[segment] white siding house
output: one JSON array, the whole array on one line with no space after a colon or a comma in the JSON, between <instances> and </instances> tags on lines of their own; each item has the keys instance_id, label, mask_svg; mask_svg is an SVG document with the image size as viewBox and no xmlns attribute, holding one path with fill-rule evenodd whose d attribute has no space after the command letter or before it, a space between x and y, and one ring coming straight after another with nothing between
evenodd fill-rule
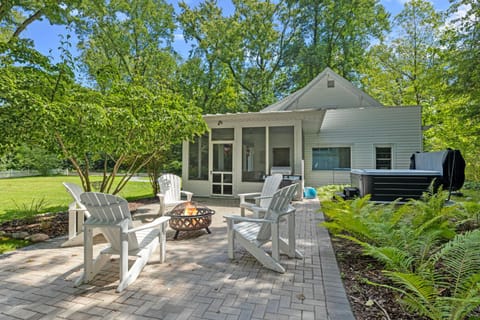
<instances>
[{"instance_id":1,"label":"white siding house","mask_svg":"<svg viewBox=\"0 0 480 320\"><path fill-rule=\"evenodd\" d=\"M421 110L420 106L385 107L371 97L331 70L327 68L306 86L282 100L258 112L248 113L205 115L204 118L211 130L208 134L191 142L183 142L183 184L185 189L193 192L198 196L235 196L240 193L257 191L261 189L264 177L277 170L291 176L300 176L305 186L316 186L335 183L350 183L350 169L364 168L369 169L381 168L400 169L408 169L411 154L422 149Z\"/></svg>"}]
</instances>

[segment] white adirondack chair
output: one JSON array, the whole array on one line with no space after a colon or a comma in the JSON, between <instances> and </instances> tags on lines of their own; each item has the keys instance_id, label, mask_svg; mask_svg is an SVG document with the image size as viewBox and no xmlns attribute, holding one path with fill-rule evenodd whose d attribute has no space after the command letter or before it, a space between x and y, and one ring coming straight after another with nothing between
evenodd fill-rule
<instances>
[{"instance_id":1,"label":"white adirondack chair","mask_svg":"<svg viewBox=\"0 0 480 320\"><path fill-rule=\"evenodd\" d=\"M61 244L61 247L77 246L83 244L83 229L84 219L90 217L90 215L83 204L81 203L80 196L84 191L79 185L72 183L64 182L63 185L74 200L69 206L68 212L69 216L68 229L68 240ZM100 232L98 229L94 235L94 236Z\"/></svg>"},{"instance_id":2,"label":"white adirondack chair","mask_svg":"<svg viewBox=\"0 0 480 320\"><path fill-rule=\"evenodd\" d=\"M230 259L234 259L234 251L235 243L239 243L243 247L267 268L271 269L277 272L284 273L285 269L280 263L280 253L285 253L291 258L303 258L303 255L296 249L295 232L295 216L296 208L290 205L296 191L297 184L284 187L274 194L263 218L254 218L238 216L225 216L227 221L228 247L228 255ZM280 223L287 222L288 239L285 239L280 236ZM271 255L261 247L271 241Z\"/></svg>"},{"instance_id":3,"label":"white adirondack chair","mask_svg":"<svg viewBox=\"0 0 480 320\"><path fill-rule=\"evenodd\" d=\"M159 198L160 204L159 214L164 215L166 208L170 206L174 206L186 202L190 202L193 195L193 193L191 192L181 190L181 179L179 176L172 174L164 174L158 178L158 182L160 189L160 193L156 194ZM183 194L188 198L185 200L181 200L181 194Z\"/></svg>"},{"instance_id":4,"label":"white adirondack chair","mask_svg":"<svg viewBox=\"0 0 480 320\"><path fill-rule=\"evenodd\" d=\"M273 174L265 179L261 192L251 193L247 193L239 194L240 200L241 216L245 216L245 209L253 212L253 216L257 218L262 216L266 211L269 205L273 195L278 189L283 178L282 174ZM245 201L247 198L251 198L255 199L255 203Z\"/></svg>"},{"instance_id":5,"label":"white adirondack chair","mask_svg":"<svg viewBox=\"0 0 480 320\"><path fill-rule=\"evenodd\" d=\"M75 284L77 286L92 280L110 258L111 254L120 255L120 281L116 292L121 292L136 279L155 249L160 245L160 263L165 262L166 240L166 228L169 217L165 216L157 219L150 223L134 228L130 212L128 208L128 203L125 199L112 195L102 193L86 192L80 195L81 202L91 215L84 223L84 272L77 280ZM102 250L97 258L93 260L93 232L94 228L99 228L109 243L107 247ZM135 261L129 269L128 256L136 257Z\"/></svg>"}]
</instances>

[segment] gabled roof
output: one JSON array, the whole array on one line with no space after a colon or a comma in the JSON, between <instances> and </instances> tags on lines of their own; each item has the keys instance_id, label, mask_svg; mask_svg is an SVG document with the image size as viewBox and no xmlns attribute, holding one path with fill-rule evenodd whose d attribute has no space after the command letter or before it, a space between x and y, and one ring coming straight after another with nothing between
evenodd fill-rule
<instances>
[{"instance_id":1,"label":"gabled roof","mask_svg":"<svg viewBox=\"0 0 480 320\"><path fill-rule=\"evenodd\" d=\"M379 107L383 106L382 104L363 91L357 88L350 82L327 67L327 68L303 88L295 92L283 99L261 110L260 112L312 109L331 109L360 107Z\"/></svg>"}]
</instances>

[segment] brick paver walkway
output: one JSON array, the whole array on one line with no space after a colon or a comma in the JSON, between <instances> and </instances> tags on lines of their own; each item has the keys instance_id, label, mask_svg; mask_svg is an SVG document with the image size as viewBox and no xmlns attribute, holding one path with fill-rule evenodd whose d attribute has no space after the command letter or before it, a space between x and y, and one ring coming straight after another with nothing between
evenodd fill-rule
<instances>
[{"instance_id":1,"label":"brick paver walkway","mask_svg":"<svg viewBox=\"0 0 480 320\"><path fill-rule=\"evenodd\" d=\"M325 229L317 226L324 216L318 212L319 205L317 200L306 200L297 203L297 240L299 250L305 254L305 259L292 259L282 256L282 262L287 268L287 273L279 274L264 268L242 248L236 247L236 260L230 261L227 256L226 225L221 217L225 214L239 214L238 201L201 199L210 207L216 210L211 228L212 234L206 234L203 230L190 233L180 233L179 240L173 240L173 231L169 230L167 245L167 263L158 264L158 255L154 254L136 281L120 294L115 292L118 281L118 260L112 261L92 283L75 288L72 282L80 275L83 259L83 247L62 248L58 247L64 239L56 239L0 256L0 319L338 319L345 320L354 319L343 286L328 233ZM155 213L158 207L151 206L141 209L147 217L150 208ZM96 249L101 248L102 244L97 244Z\"/></svg>"}]
</instances>

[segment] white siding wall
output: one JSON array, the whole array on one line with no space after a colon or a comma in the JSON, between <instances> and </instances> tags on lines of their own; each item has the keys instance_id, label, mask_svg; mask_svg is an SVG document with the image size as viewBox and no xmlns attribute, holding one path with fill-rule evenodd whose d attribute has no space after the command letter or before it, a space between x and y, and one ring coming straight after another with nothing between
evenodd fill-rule
<instances>
[{"instance_id":1,"label":"white siding wall","mask_svg":"<svg viewBox=\"0 0 480 320\"><path fill-rule=\"evenodd\" d=\"M393 169L407 169L409 165L409 159L412 153L422 150L421 113L421 107L383 107L379 108L347 109L339 110L328 110L321 128L320 133L305 133L304 139L305 149L305 186L316 186L334 183L350 183L350 172L317 171L312 170L312 148L351 146L352 168L375 168L375 145L388 145L392 147Z\"/></svg>"}]
</instances>

